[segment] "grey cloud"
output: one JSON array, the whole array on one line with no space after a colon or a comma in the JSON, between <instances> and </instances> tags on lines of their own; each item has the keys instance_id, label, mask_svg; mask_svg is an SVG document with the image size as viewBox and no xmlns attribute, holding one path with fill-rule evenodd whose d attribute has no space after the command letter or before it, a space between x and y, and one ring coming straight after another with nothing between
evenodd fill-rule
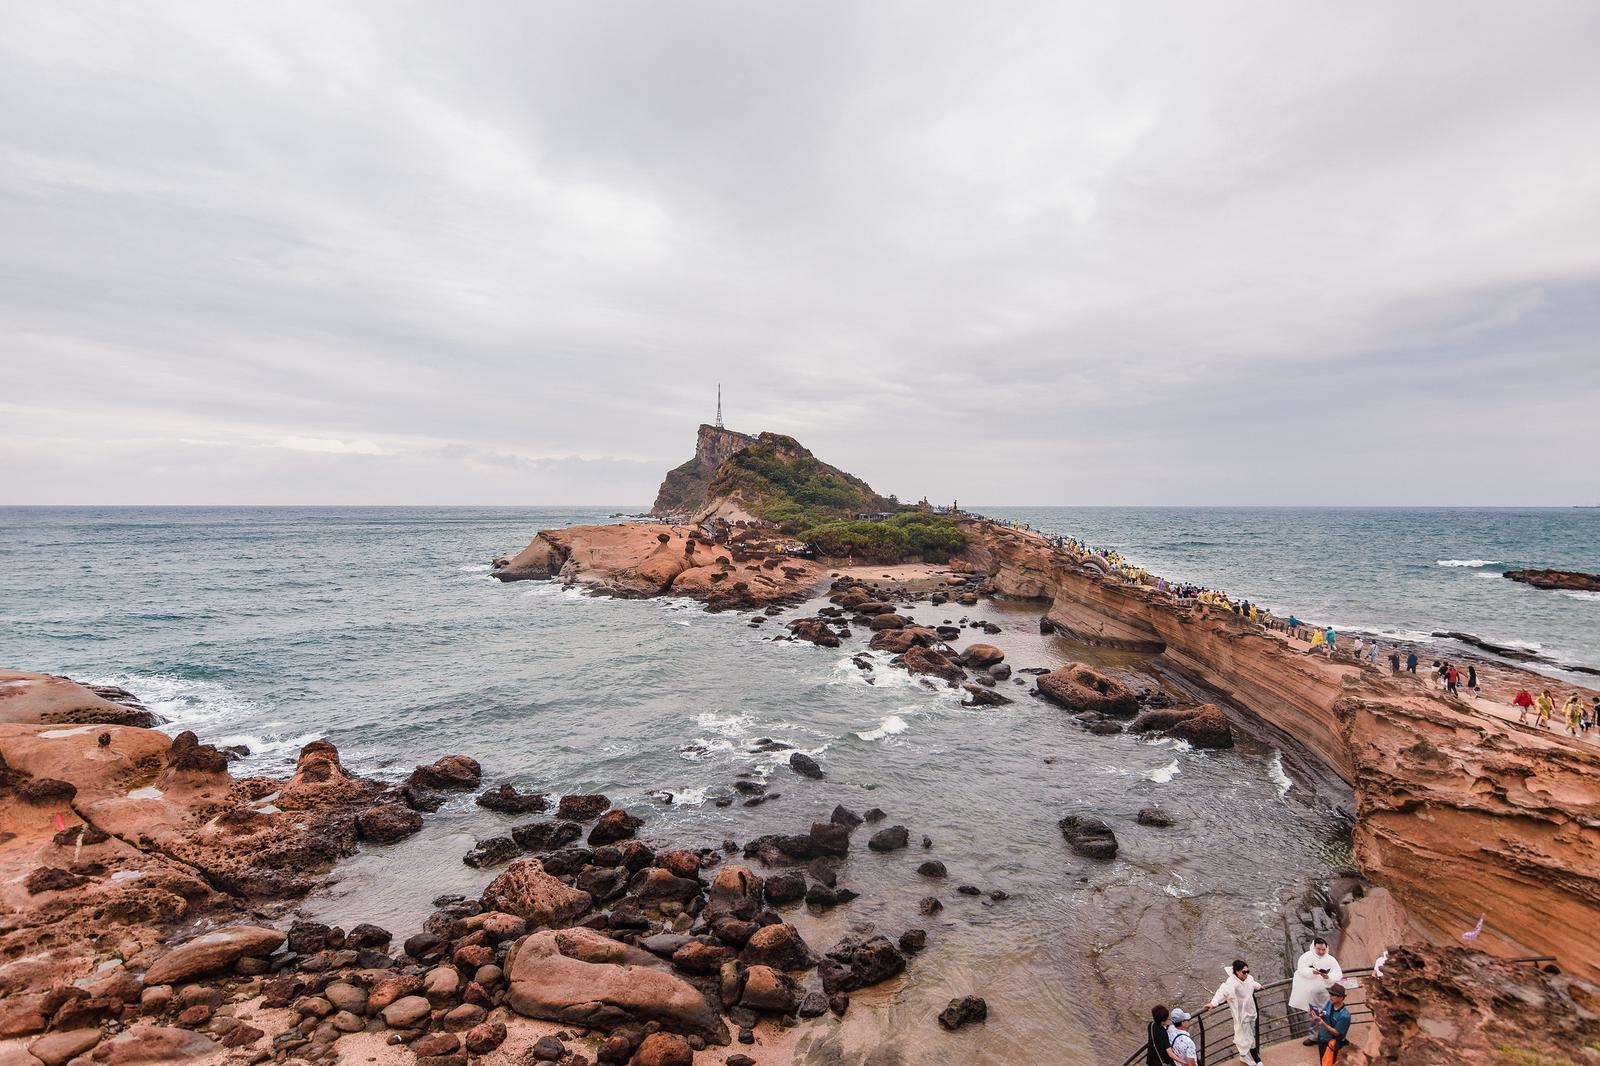
<instances>
[{"instance_id":1,"label":"grey cloud","mask_svg":"<svg viewBox=\"0 0 1600 1066\"><path fill-rule=\"evenodd\" d=\"M1586 503L1600 492L1586 449L1599 392L1600 180L1598 10L1593 5L1035 4L986 13L964 4L261 4L9 4L0 52L0 339L4 361L0 502L340 502L647 502L659 473L681 461L722 380L735 426L782 430L900 496L1071 503Z\"/></svg>"}]
</instances>

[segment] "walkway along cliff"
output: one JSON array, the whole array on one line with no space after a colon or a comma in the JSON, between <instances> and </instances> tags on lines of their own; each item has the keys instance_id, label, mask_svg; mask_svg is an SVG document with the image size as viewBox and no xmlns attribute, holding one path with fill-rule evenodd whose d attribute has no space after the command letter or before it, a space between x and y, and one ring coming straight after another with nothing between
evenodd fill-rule
<instances>
[{"instance_id":1,"label":"walkway along cliff","mask_svg":"<svg viewBox=\"0 0 1600 1066\"><path fill-rule=\"evenodd\" d=\"M1447 943L1485 917L1479 948L1506 956L1549 954L1588 980L1600 979L1600 944L1591 933L1600 926L1600 757L1593 749L1483 714L1407 678L1391 678L1376 668L1298 651L1265 629L1217 608L1181 605L1171 594L1080 562L1035 534L970 517L961 521L970 543L962 561L985 573L996 594L1049 601L1045 619L1058 631L1083 643L1158 653L1186 676L1211 688L1297 739L1355 789L1354 851L1358 866L1371 881L1390 890L1429 937Z\"/></svg>"}]
</instances>

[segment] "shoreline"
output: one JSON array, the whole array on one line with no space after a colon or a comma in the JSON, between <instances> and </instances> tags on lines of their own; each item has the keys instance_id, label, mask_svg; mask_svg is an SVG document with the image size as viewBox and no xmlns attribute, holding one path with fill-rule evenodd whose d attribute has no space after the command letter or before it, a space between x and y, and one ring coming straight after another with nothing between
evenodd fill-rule
<instances>
[{"instance_id":1,"label":"shoreline","mask_svg":"<svg viewBox=\"0 0 1600 1066\"><path fill-rule=\"evenodd\" d=\"M933 667L922 671L936 684L956 687L955 673L948 666L960 670L960 683L980 706L988 698L985 693L1016 697L1034 692L1033 678L1027 686L1017 684L1023 677L998 676L971 654L973 647L946 657L953 649L946 635L930 627L931 636L921 638L913 632L915 624L882 624L886 615L896 614L893 603L888 611L867 610L871 596L852 593L853 587L865 592L875 586L901 589L914 597L929 596L933 602L949 602L953 612L966 596L1016 599L1044 603L1044 621L1075 638L1104 647L1139 647L1142 654L1151 654L1157 669L1170 669L1190 684L1225 696L1227 705L1243 709L1280 733L1304 741L1307 725L1328 735L1320 752L1313 741L1305 747L1356 788L1358 820L1375 819L1384 822L1382 839L1368 842L1372 849L1358 857L1378 861L1396 872L1395 899L1412 903L1417 896L1412 871L1402 868L1385 848L1402 850L1416 843L1416 838L1407 835L1412 827L1407 819L1414 811L1384 809L1392 799L1415 805L1417 798L1382 794L1373 773L1380 769L1393 777L1394 760L1401 759L1400 770L1421 771L1422 778L1430 780L1430 792L1449 792L1452 782L1438 777L1438 767L1429 767L1429 761L1404 763L1405 749L1396 747L1387 731L1396 724L1412 731L1409 741L1427 742L1436 750L1455 758L1460 749L1449 745L1451 731L1460 731L1462 714L1473 709L1454 706L1436 693L1397 691L1394 684L1377 675L1387 672L1299 652L1271 634L1255 633L1211 611L1194 612L1194 617L1167 617L1166 606L1139 594L1150 590L1128 586L1105 575L1070 572L1059 560L1035 558L1034 546L1014 544L1008 534L1015 531L991 525L975 527L975 543L965 557L948 566L914 564L893 567L864 564L853 568L829 568L825 561L808 561L806 566L794 566L800 573L761 583L759 595L766 600L750 596L750 584L739 595L738 602L711 602L717 599L715 586L723 583L706 581L700 596L672 587L677 576L696 570L736 574L739 566L756 568L751 573L782 571L782 558L772 568L764 564L778 557L773 546L753 550L750 557L719 562L709 544L684 551L693 533L685 530L682 542L668 545L669 552L691 556L704 546L708 561L699 567L678 566L667 580L665 589L651 592L649 583L630 585L627 574L623 583L606 587L618 575L606 572L607 567L627 569L626 552L605 557L592 556L583 581L594 591L629 596L690 595L709 609L763 608L748 621L753 628L766 623L776 630L778 622L772 617L786 607L813 597L816 591L832 579L836 615L824 609L817 619L825 628L848 628L852 624L861 630L850 637L853 647L868 638L874 647L890 651L903 643L897 656ZM415 812L412 800L396 788L362 780L339 768L337 753L325 741L306 746L290 781L255 778L234 782L226 772L226 758L192 738L168 739L164 752L153 738L141 741L126 753L130 764L146 767L124 782L123 795L106 797L107 824L120 811L124 824L131 827L135 818L146 819L150 803L166 803L169 807L180 799L193 801L183 833L205 832L221 812L238 811L227 817L249 828L261 822L276 824L286 790L292 795L298 789L322 794L317 802L340 818L355 818L357 805L397 802ZM215 1010L196 1026L177 1024L181 1011L158 1005L152 1011L125 998L131 986L126 981L120 986L121 1000L110 997L91 1008L101 1014L68 1015L74 1021L91 1017L111 1018L105 1034L118 1038L127 1022L150 1018L172 1024L163 1027L191 1033L201 1031L222 1038L235 1027L215 1020L234 1017L253 1017L259 1004L251 1005L261 983L252 989L248 983L251 974L234 969L224 976L203 978L205 987L221 987L233 1003L214 1004L238 1008L223 1015ZM483 986L482 992L488 999L475 1005L485 1007L484 1021L493 1016L505 1024L508 1020L513 1034L503 1038L506 1049L527 1049L538 1035L549 1035L553 1030L540 1032L519 1015L511 1019L505 1006L513 983L509 977L523 935L484 945L481 941L466 943L475 931L462 927L463 937L451 933L445 956L454 957L463 948L490 947L497 962L482 964L499 967L500 975L487 975L505 982L494 988ZM165 833L152 855L187 862L194 869L208 871L212 896L227 887L217 880L261 875L225 862L216 853L235 846L226 835L203 840L198 851L195 842L181 839L182 833ZM422 966L418 958L391 957L391 965L355 966L364 960L338 956L345 949L326 946L305 956L314 967L305 973L313 975L332 973L369 991L384 977L358 976L362 970L402 974L410 967L420 968L419 978L437 968ZM272 1023L297 1026L315 1016L315 1023L303 1035L322 1033L325 1047L343 1047L346 1040L355 1048L384 1047L382 1037L375 1041L370 1038L392 1027L373 1029L378 1024L370 1014L358 1013L361 1030L345 1032L334 1027L331 1019L337 1011L326 1015L315 1015L320 1006L311 1003L312 1014L295 1010L294 1017L258 1015L274 1019ZM155 949L172 945L167 938L196 928L184 913L155 918L146 927L159 934L151 943L134 944L135 950L121 954L122 964L114 967L114 972L137 979L141 964L159 962ZM794 1039L808 1027L801 1025L798 1031L774 1024L771 1017L752 1026L760 1040L751 1053L757 1062L787 1061L782 1056L793 1055ZM1276 695L1289 708L1312 709L1313 713L1296 719L1280 718L1271 707L1254 701L1257 693L1263 691L1262 665L1281 667L1299 687L1299 691L1278 691ZM72 758L80 761L94 753L89 743L95 736L90 730L65 737L44 735L109 722L44 718L57 712L45 710L31 732L54 743L69 740L74 751L83 753ZM737 857L714 856L701 852L696 872L700 886L694 897L708 900L715 894L716 878L739 865ZM414 1042L427 1034L464 1033L466 1029L452 1030L445 1023L445 1014L474 1002L463 989L455 998L445 997L445 1003L429 1003L429 1021L424 1032L412 1034ZM61 843L43 843L43 837L16 838L2 854L7 861L31 862L34 856L56 849L50 854L60 856ZM1553 762L1541 761L1560 746L1545 743L1554 738L1537 734L1532 738L1540 756L1519 764L1530 781L1559 768ZM98 884L108 871L74 873L76 856L60 868L85 882L45 890L69 894L75 891L100 891ZM1501 730L1501 724L1470 726L1472 747L1486 747L1497 757L1503 754L1496 747L1495 730ZM99 714L127 714L126 706L112 712L99 705L119 706L96 694L93 702L84 696L67 700L69 712L91 706ZM712 1049L696 1049L696 1062L724 1062L730 1056L749 1050L738 1044ZM1101 715L1093 711L1078 711L1079 722L1125 728L1118 715ZM130 739L144 736L148 731L136 725L118 725L110 748L121 753L125 731ZM1486 938L1485 946L1506 952L1514 949L1520 941L1508 944L1496 939L1506 931L1497 919ZM582 870L554 877L567 891L579 891L578 878ZM1516 819L1516 814L1510 807L1479 812L1492 820ZM1362 929L1375 925L1384 930L1395 928L1394 919L1361 918ZM262 956L242 954L227 966L247 970ZM0 737L8 752L15 750L15 739L27 731L13 728ZM1517 771L1514 761L1489 767L1489 778ZM313 880L330 877L340 860L337 847L327 860L327 873L315 874ZM0 981L35 980L19 972L0 967ZM979 630L962 628L955 636L982 644L984 635ZM649 863L659 862L666 853L682 850L663 844L653 849ZM257 904L232 912L248 921L263 913ZM1419 723L1441 728L1438 740L1430 733L1420 739L1415 735ZM658 909L652 918L652 925L665 921L669 929L676 914ZM1437 914L1428 914L1425 929L1437 936L1442 931ZM1365 914L1380 903L1375 893L1352 913ZM511 1052L485 1051L482 1062L499 1063ZM600 1041L593 1035L573 1044L597 1052ZM657 963L679 978L687 971L657 957ZM111 835L124 842L141 839L130 828ZM711 947L721 946L709 929L692 935L711 938L702 942ZM285 891L262 882L263 900ZM1135 699L1140 708L1147 712L1163 711L1161 706ZM560 531L571 544L584 527ZM665 866L642 866L634 874L663 868L670 876L679 877ZM661 526L651 524L651 540L660 543ZM304 849L305 841L285 840L284 847ZM783 639L800 639L793 622ZM582 550L576 543L558 570ZM1341 761L1334 745L1343 743L1347 761ZM133 796L144 789L155 788L158 796ZM554 885L543 884L542 891L561 897ZM1372 934L1353 935L1352 943L1364 943ZM1423 805L1439 802L1435 794L1420 800ZM1256 646L1265 637L1272 638L1265 651ZM1485 710L1480 716L1487 722L1497 716ZM0 1035L18 1040L0 1024ZM647 545L645 558L661 550ZM250 1056L232 1055L230 1061L243 1061ZM1518 671L1506 676L1540 676ZM942 665L931 657L935 654L948 660ZM141 861L125 854L118 861ZM1150 644L1160 642L1160 651L1150 651ZM24 768L45 764L18 762ZM596 867L588 870L586 875L599 876ZM328 979L313 976L310 985ZM314 991L300 999L318 999ZM740 992L734 994L734 1006L739 1006ZM238 1000L242 989L253 994ZM325 969L315 962L318 958L329 964ZM997 684L980 683L983 675ZM446 903L442 914L458 904ZM27 847L37 844L39 850L29 853ZM1582 894L1581 882L1570 882ZM1372 878L1381 887L1385 877ZM54 1018L44 1019L59 1030ZM812 838L803 831L792 836ZM762 867L768 877L776 870ZM1567 952L1557 952L1567 964ZM1539 818L1549 816L1545 811L1536 812ZM213 1048L206 1055L222 1055ZM1559 869L1546 862L1545 870ZM205 1004L173 1005L188 1008ZM461 917L447 919L448 922L463 921ZM475 1017L469 1010L462 1017ZM630 898L635 890L626 888ZM863 1001L871 1003L870 994Z\"/></svg>"}]
</instances>

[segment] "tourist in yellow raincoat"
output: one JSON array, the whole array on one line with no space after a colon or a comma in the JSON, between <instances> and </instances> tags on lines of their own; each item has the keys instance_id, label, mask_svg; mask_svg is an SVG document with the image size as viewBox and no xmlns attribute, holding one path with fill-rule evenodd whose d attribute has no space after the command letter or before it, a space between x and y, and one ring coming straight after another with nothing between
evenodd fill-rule
<instances>
[{"instance_id":1,"label":"tourist in yellow raincoat","mask_svg":"<svg viewBox=\"0 0 1600 1066\"><path fill-rule=\"evenodd\" d=\"M1583 712L1583 706L1578 696L1575 694L1570 696L1563 708L1563 713L1569 734L1573 736L1578 736Z\"/></svg>"},{"instance_id":2,"label":"tourist in yellow raincoat","mask_svg":"<svg viewBox=\"0 0 1600 1066\"><path fill-rule=\"evenodd\" d=\"M1540 695L1535 702L1537 725L1541 728L1550 729L1550 721L1555 709L1554 702L1548 690L1542 690Z\"/></svg>"}]
</instances>

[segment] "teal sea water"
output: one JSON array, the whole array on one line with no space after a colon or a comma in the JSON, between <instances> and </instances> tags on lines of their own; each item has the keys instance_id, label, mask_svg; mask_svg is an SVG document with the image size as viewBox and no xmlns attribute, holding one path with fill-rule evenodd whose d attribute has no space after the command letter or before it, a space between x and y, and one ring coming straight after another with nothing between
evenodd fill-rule
<instances>
[{"instance_id":1,"label":"teal sea water","mask_svg":"<svg viewBox=\"0 0 1600 1066\"><path fill-rule=\"evenodd\" d=\"M797 915L805 935L824 946L852 921L929 929L930 946L904 987L850 1012L916 1061L953 1056L975 1063L1028 1062L1045 1040L1069 1063L1121 1061L1149 999L1191 1004L1215 987L1221 962L1243 953L1270 973L1287 952L1285 918L1306 887L1348 862L1348 792L1319 773L1294 744L1237 710L1238 747L1200 753L1166 740L1093 736L1016 686L1014 706L981 711L915 683L877 656L870 674L850 663L857 646L831 650L768 639L783 619L754 628L742 614L708 615L689 602L599 600L543 582L501 584L488 576L490 557L523 546L539 528L605 520L612 508L61 508L0 508L0 664L128 686L177 729L251 749L241 769L283 773L304 741L326 735L359 771L394 778L444 753L466 752L483 762L486 779L554 793L600 790L646 815L653 835L705 846L803 826L836 804L883 808L932 849L852 856L843 880L863 896L829 915ZM1451 627L1599 666L1600 601L1538 591L1499 578L1513 564L1596 570L1600 511L1288 511L1010 508L982 509L1116 549L1164 574L1209 583L1316 620L1413 634ZM429 819L424 833L392 848L367 848L304 907L319 918L414 928L437 893L478 891L492 874L460 863L471 844L514 823L460 798ZM1147 657L1092 649L1037 632L1037 605L996 603L962 611L997 624L1014 667L1088 659L1137 687L1161 686L1180 698L1209 699ZM1114 864L1083 861L1065 848L1054 823L1073 811L1106 817L1123 842ZM982 993L1005 1025L947 1037L930 1020L952 995ZM754 809L711 805L740 772L764 775L783 798ZM817 756L828 778L803 782L751 742L771 736ZM1147 830L1134 816L1151 803L1177 814L1177 830ZM912 871L930 853L950 866L950 884L929 886ZM1002 903L952 892L963 881L1012 894ZM939 917L919 916L915 901L932 890L947 903ZM938 623L956 611L919 605L917 620Z\"/></svg>"},{"instance_id":2,"label":"teal sea water","mask_svg":"<svg viewBox=\"0 0 1600 1066\"><path fill-rule=\"evenodd\" d=\"M981 512L1028 523L1046 533L1080 537L1092 545L1115 549L1157 574L1206 585L1318 623L1412 640L1427 640L1434 631L1466 632L1501 646L1522 646L1562 663L1600 668L1600 592L1540 590L1503 578L1505 570L1544 567L1600 573L1600 508L1058 508L990 507Z\"/></svg>"}]
</instances>

